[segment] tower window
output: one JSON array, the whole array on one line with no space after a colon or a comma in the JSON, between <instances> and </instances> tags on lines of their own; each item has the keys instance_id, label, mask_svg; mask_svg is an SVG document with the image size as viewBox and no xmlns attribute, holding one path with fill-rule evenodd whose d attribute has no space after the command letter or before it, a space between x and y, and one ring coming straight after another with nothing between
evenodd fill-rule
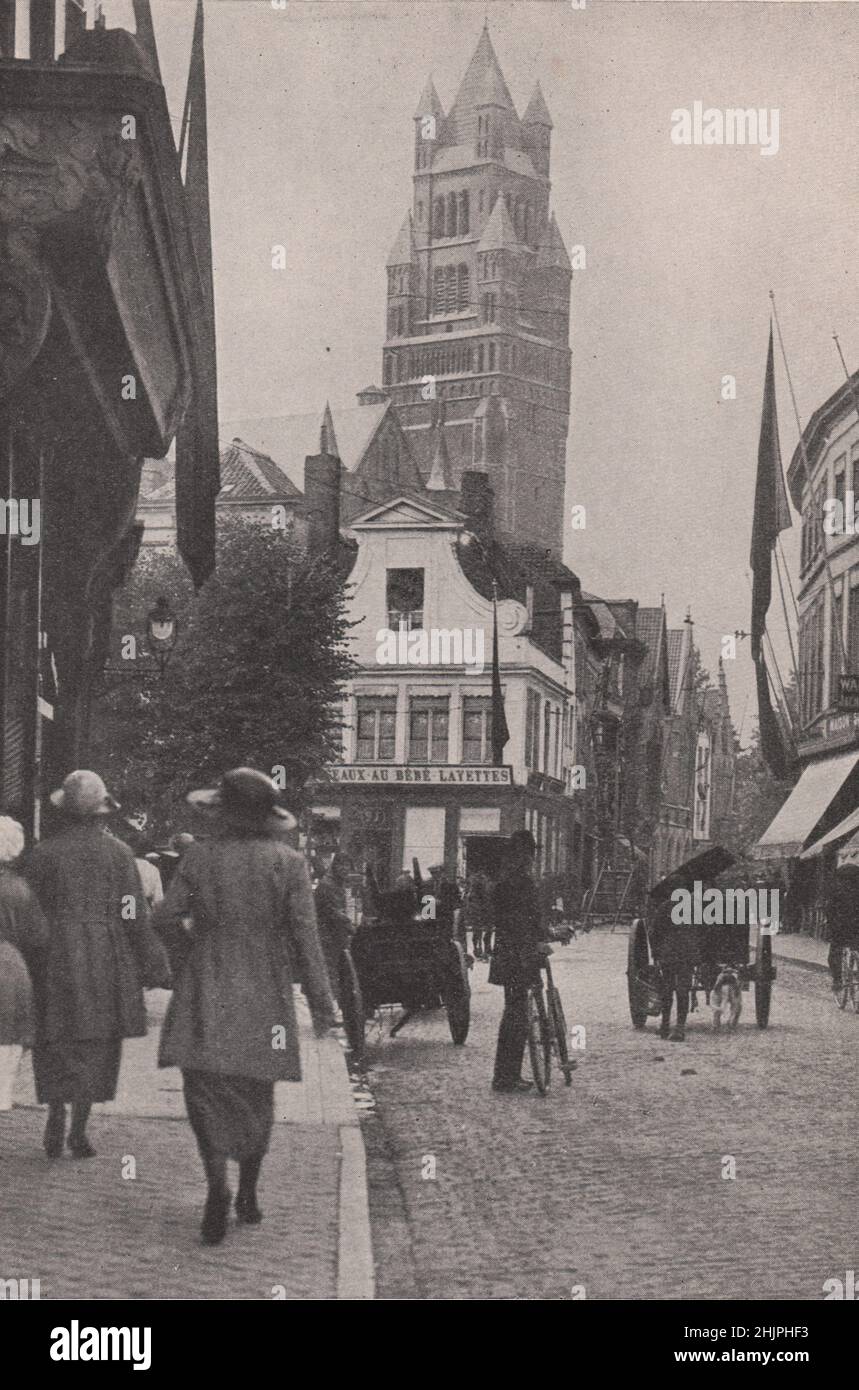
<instances>
[{"instance_id":1,"label":"tower window","mask_svg":"<svg viewBox=\"0 0 859 1390\"><path fill-rule=\"evenodd\" d=\"M459 265L458 270L458 293L457 304L460 311L466 310L469 305L469 273L468 266L464 263Z\"/></svg>"},{"instance_id":2,"label":"tower window","mask_svg":"<svg viewBox=\"0 0 859 1390\"><path fill-rule=\"evenodd\" d=\"M423 222L424 210L424 206L423 201L419 200L417 204L417 218L418 222Z\"/></svg>"},{"instance_id":3,"label":"tower window","mask_svg":"<svg viewBox=\"0 0 859 1390\"><path fill-rule=\"evenodd\" d=\"M457 234L457 215L458 201L456 193L449 193L447 203L447 222L446 233L447 237L455 237Z\"/></svg>"},{"instance_id":4,"label":"tower window","mask_svg":"<svg viewBox=\"0 0 859 1390\"><path fill-rule=\"evenodd\" d=\"M443 197L437 197L434 202L433 223L433 234L437 237L443 237L445 234L445 201Z\"/></svg>"},{"instance_id":5,"label":"tower window","mask_svg":"<svg viewBox=\"0 0 859 1390\"><path fill-rule=\"evenodd\" d=\"M483 344L479 344L477 350L477 370L480 374L484 369L484 348Z\"/></svg>"},{"instance_id":6,"label":"tower window","mask_svg":"<svg viewBox=\"0 0 859 1390\"><path fill-rule=\"evenodd\" d=\"M479 192L478 201L478 210L479 214L483 214L484 210L484 192L482 188Z\"/></svg>"},{"instance_id":7,"label":"tower window","mask_svg":"<svg viewBox=\"0 0 859 1390\"><path fill-rule=\"evenodd\" d=\"M462 191L459 196L459 232L463 235L469 232L470 215L469 206L469 193L466 191Z\"/></svg>"},{"instance_id":8,"label":"tower window","mask_svg":"<svg viewBox=\"0 0 859 1390\"><path fill-rule=\"evenodd\" d=\"M457 270L454 265L450 265L445 268L446 291L445 298L445 312L450 313L456 312L457 302Z\"/></svg>"},{"instance_id":9,"label":"tower window","mask_svg":"<svg viewBox=\"0 0 859 1390\"><path fill-rule=\"evenodd\" d=\"M488 371L495 371L496 361L496 346L494 342L490 342L488 346Z\"/></svg>"},{"instance_id":10,"label":"tower window","mask_svg":"<svg viewBox=\"0 0 859 1390\"><path fill-rule=\"evenodd\" d=\"M433 310L434 314L440 314L444 312L445 306L445 272L443 267L436 267L434 272L433 287Z\"/></svg>"}]
</instances>

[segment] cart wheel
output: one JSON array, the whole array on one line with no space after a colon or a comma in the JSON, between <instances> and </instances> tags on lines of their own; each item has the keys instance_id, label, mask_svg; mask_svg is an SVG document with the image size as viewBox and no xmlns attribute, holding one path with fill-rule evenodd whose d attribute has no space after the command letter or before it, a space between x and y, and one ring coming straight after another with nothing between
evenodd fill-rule
<instances>
[{"instance_id":1,"label":"cart wheel","mask_svg":"<svg viewBox=\"0 0 859 1390\"><path fill-rule=\"evenodd\" d=\"M772 988L772 941L770 935L760 937L756 966L755 995L755 1007L757 1026L761 1029L765 1029L768 1025Z\"/></svg>"},{"instance_id":2,"label":"cart wheel","mask_svg":"<svg viewBox=\"0 0 859 1390\"><path fill-rule=\"evenodd\" d=\"M359 978L349 949L343 951L340 962L340 1000L347 1040L356 1060L360 1062L363 1056L365 1040L365 1008Z\"/></svg>"},{"instance_id":3,"label":"cart wheel","mask_svg":"<svg viewBox=\"0 0 859 1390\"><path fill-rule=\"evenodd\" d=\"M552 1051L550 1027L541 986L534 986L529 990L527 998L528 1048L531 1067L536 1089L540 1095L546 1095L549 1084Z\"/></svg>"},{"instance_id":4,"label":"cart wheel","mask_svg":"<svg viewBox=\"0 0 859 1390\"><path fill-rule=\"evenodd\" d=\"M552 1016L552 1025L557 1047L560 1065L567 1086L571 1085L574 1065L570 1060L567 1042L567 1027L560 997L557 987L552 986L549 996L549 1004Z\"/></svg>"},{"instance_id":5,"label":"cart wheel","mask_svg":"<svg viewBox=\"0 0 859 1390\"><path fill-rule=\"evenodd\" d=\"M649 954L646 929L643 921L638 919L630 929L628 944L628 955L627 972L629 1005L633 1026L639 1030L644 1029L647 1019L647 997L646 988L643 982L644 973L649 964Z\"/></svg>"},{"instance_id":6,"label":"cart wheel","mask_svg":"<svg viewBox=\"0 0 859 1390\"><path fill-rule=\"evenodd\" d=\"M460 943L452 940L451 945L452 952L451 959L446 969L446 978L443 990L443 1000L447 1013L451 1037L455 1045L463 1045L467 1038L470 1022L470 988L465 954Z\"/></svg>"}]
</instances>

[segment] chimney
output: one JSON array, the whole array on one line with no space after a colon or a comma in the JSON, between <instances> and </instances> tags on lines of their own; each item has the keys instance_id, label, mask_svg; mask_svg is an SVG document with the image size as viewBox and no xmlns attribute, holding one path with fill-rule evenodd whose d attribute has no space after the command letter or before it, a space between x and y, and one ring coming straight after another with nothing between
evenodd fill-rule
<instances>
[{"instance_id":1,"label":"chimney","mask_svg":"<svg viewBox=\"0 0 859 1390\"><path fill-rule=\"evenodd\" d=\"M464 470L461 477L460 509L466 518L466 527L486 546L491 544L493 537L493 513L494 493L487 473L477 470Z\"/></svg>"},{"instance_id":2,"label":"chimney","mask_svg":"<svg viewBox=\"0 0 859 1390\"><path fill-rule=\"evenodd\" d=\"M308 524L308 550L314 554L322 552L333 556L339 543L341 467L340 459L330 453L322 453L305 459L304 502L304 511Z\"/></svg>"}]
</instances>

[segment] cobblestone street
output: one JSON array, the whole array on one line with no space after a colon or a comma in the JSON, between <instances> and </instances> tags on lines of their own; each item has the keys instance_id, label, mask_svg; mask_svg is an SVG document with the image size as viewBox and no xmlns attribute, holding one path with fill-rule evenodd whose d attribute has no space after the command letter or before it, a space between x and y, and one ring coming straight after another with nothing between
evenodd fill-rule
<instances>
[{"instance_id":1,"label":"cobblestone street","mask_svg":"<svg viewBox=\"0 0 859 1390\"><path fill-rule=\"evenodd\" d=\"M626 999L626 932L601 930L555 949L553 965L569 1023L586 1028L586 1049L569 1090L556 1074L548 1097L494 1095L489 1086L502 992L486 984L486 965L473 967L472 1029L465 1048L452 1047L443 1014L413 1021L393 1042L372 1033L371 1078L378 1113L364 1122L370 1170L370 1197L379 1298L564 1300L581 1284L588 1299L821 1299L823 1281L856 1266L859 1180L853 1087L859 1036L859 1019L834 1007L827 976L779 960L769 1031L757 1030L752 992L746 993L737 1035L714 1035L709 1009L691 1015L685 1045L661 1042L651 1019L644 1035L632 1030ZM725 1157L736 1159L736 1180L722 1177ZM436 1178L423 1178L432 1157Z\"/></svg>"}]
</instances>

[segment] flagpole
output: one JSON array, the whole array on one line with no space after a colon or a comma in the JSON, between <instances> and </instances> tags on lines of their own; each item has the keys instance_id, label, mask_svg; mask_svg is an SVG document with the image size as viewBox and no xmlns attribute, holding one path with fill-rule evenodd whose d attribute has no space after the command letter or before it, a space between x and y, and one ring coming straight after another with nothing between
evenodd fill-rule
<instances>
[{"instance_id":1,"label":"flagpole","mask_svg":"<svg viewBox=\"0 0 859 1390\"><path fill-rule=\"evenodd\" d=\"M798 668L797 661L787 608L785 593L781 572L781 568L778 561L778 555L776 555L776 571L785 619L787 634L790 650L794 676L798 685Z\"/></svg>"},{"instance_id":2,"label":"flagpole","mask_svg":"<svg viewBox=\"0 0 859 1390\"><path fill-rule=\"evenodd\" d=\"M786 355L775 299L774 292L770 290L769 295L790 393L799 437L799 445L806 485L812 505L814 501L811 483L811 476L802 428L789 366ZM834 582L831 569L825 534L823 540L823 557L830 597L832 614L835 608ZM848 671L847 654L844 640L843 625L839 628L839 640L844 672Z\"/></svg>"}]
</instances>

